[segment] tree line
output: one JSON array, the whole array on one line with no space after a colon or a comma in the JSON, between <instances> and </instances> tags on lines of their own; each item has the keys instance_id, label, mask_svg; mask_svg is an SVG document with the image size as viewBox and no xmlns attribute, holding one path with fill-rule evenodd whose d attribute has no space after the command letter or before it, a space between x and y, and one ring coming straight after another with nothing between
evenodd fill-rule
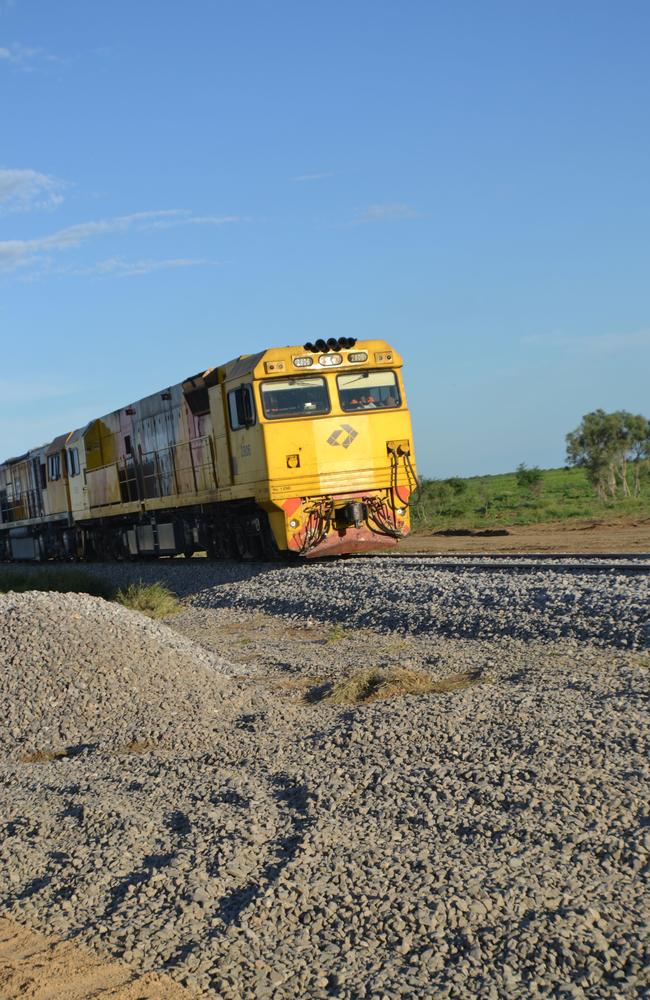
<instances>
[{"instance_id":1,"label":"tree line","mask_svg":"<svg viewBox=\"0 0 650 1000\"><path fill-rule=\"evenodd\" d=\"M640 496L646 483L650 482L650 420L644 416L621 410L610 414L600 409L584 415L579 426L566 435L567 453L567 466L583 467L600 501L605 502ZM487 476L468 479L454 477L443 480L422 480L416 512L417 523L425 524L428 518L477 515L488 518L495 508L515 510L519 501L500 484L500 477ZM547 479L544 470L520 463L514 473L519 497L526 507L542 510ZM549 512L549 517L557 516L556 512Z\"/></svg>"},{"instance_id":2,"label":"tree line","mask_svg":"<svg viewBox=\"0 0 650 1000\"><path fill-rule=\"evenodd\" d=\"M622 410L611 413L600 409L584 415L578 428L566 435L568 463L572 465L584 467L588 477L601 499L638 496L641 489L641 477L650 464L650 420L641 415Z\"/></svg>"}]
</instances>

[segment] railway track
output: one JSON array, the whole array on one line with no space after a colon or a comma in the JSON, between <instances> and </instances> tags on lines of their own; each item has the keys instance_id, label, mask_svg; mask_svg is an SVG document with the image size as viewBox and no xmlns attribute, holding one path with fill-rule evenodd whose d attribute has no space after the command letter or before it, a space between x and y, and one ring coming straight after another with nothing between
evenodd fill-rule
<instances>
[{"instance_id":1,"label":"railway track","mask_svg":"<svg viewBox=\"0 0 650 1000\"><path fill-rule=\"evenodd\" d=\"M403 553L399 552L369 556L373 560L398 560L403 564L411 563L415 569L425 567L440 570L457 571L461 570L495 572L551 572L624 575L650 575L650 554L643 553L635 555L621 553L611 554L596 553L592 554L484 554L478 555L425 552L419 553Z\"/></svg>"},{"instance_id":2,"label":"railway track","mask_svg":"<svg viewBox=\"0 0 650 1000\"><path fill-rule=\"evenodd\" d=\"M443 570L454 570L538 572L604 573L635 575L650 575L650 553L631 554L627 553L564 553L560 554L540 553L484 554L421 552L397 552L360 554L343 557L343 561L371 561L375 563L399 561L402 565L410 563L416 568L428 567ZM132 568L173 565L178 572L183 565L189 569L198 564L220 566L251 566L259 564L257 560L209 560L201 553L188 560L176 557L133 559L111 563L80 563L61 560L49 560L44 563L24 563L0 562L0 568L21 570L26 568L45 569L49 567L73 567L90 572L98 565ZM292 567L320 565L321 561L262 562L271 569L272 565ZM333 560L327 559L323 564L332 564Z\"/></svg>"}]
</instances>

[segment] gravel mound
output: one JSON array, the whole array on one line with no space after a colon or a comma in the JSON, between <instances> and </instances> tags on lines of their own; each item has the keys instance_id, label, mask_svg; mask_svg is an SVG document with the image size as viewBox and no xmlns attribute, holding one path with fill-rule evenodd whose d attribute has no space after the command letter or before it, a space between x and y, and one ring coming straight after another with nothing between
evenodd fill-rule
<instances>
[{"instance_id":1,"label":"gravel mound","mask_svg":"<svg viewBox=\"0 0 650 1000\"><path fill-rule=\"evenodd\" d=\"M642 577L442 572L409 561L358 560L330 565L267 569L173 566L167 572L204 587L170 623L207 648L95 599L46 595L42 621L61 623L55 674L67 680L85 670L87 643L73 647L74 609L88 601L92 636L104 609L102 672L109 678L96 723L116 740L158 718L174 735L128 755L100 740L63 759L28 764L15 753L15 737L0 756L0 902L15 920L65 935L123 958L140 971L163 971L208 998L266 1000L387 998L635 1000L648 994L650 822L648 807L650 662L646 647L648 582ZM437 676L476 669L483 682L454 694L394 699L361 707L297 705L295 692L315 671L332 680L360 667L406 661ZM47 629L36 627L38 600L6 626L15 595L1 611L0 649L12 648L12 695L2 694L2 710L18 712L33 739L29 712L14 706L26 690L20 678L32 664L45 693L47 671L29 651L47 652ZM122 679L141 643L153 650L141 699ZM218 672L219 657L252 674L247 681ZM47 699L27 690L47 726ZM56 718L70 724L67 702L54 701ZM163 580L168 564L151 568Z\"/></svg>"},{"instance_id":2,"label":"gravel mound","mask_svg":"<svg viewBox=\"0 0 650 1000\"><path fill-rule=\"evenodd\" d=\"M88 745L122 747L135 741L151 740L173 745L189 731L198 740L250 709L257 696L225 674L237 670L221 658L171 630L121 606L87 595L30 592L0 596L0 708L5 724L0 731L0 746L28 751L54 752L68 746L70 752L78 752Z\"/></svg>"}]
</instances>

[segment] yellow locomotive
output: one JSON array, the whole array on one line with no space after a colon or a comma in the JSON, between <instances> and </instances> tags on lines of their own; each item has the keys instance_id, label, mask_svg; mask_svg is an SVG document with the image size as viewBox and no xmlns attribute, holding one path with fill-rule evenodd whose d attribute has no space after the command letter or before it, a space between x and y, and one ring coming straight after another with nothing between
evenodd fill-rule
<instances>
[{"instance_id":1,"label":"yellow locomotive","mask_svg":"<svg viewBox=\"0 0 650 1000\"><path fill-rule=\"evenodd\" d=\"M235 359L97 419L26 454L0 464L0 558L37 560L49 558L123 558L207 551L213 557L270 558L284 552L310 558L393 547L409 530L409 498L416 486L411 423L405 399L400 357L385 341L333 338L297 347L275 348Z\"/></svg>"}]
</instances>

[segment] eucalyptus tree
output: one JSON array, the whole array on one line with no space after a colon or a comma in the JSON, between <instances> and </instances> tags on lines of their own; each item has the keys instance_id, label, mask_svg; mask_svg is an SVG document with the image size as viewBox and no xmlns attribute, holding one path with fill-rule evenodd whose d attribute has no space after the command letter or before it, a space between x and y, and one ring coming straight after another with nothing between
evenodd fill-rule
<instances>
[{"instance_id":1,"label":"eucalyptus tree","mask_svg":"<svg viewBox=\"0 0 650 1000\"><path fill-rule=\"evenodd\" d=\"M590 480L595 487L601 499L616 498L620 491L624 497L631 495L628 473L628 465L633 462L634 474L632 490L636 496L640 491L640 472L650 458L650 422L646 417L621 410L609 413L599 409L583 416L581 423L577 429L566 435L567 457L570 464L584 467Z\"/></svg>"}]
</instances>

